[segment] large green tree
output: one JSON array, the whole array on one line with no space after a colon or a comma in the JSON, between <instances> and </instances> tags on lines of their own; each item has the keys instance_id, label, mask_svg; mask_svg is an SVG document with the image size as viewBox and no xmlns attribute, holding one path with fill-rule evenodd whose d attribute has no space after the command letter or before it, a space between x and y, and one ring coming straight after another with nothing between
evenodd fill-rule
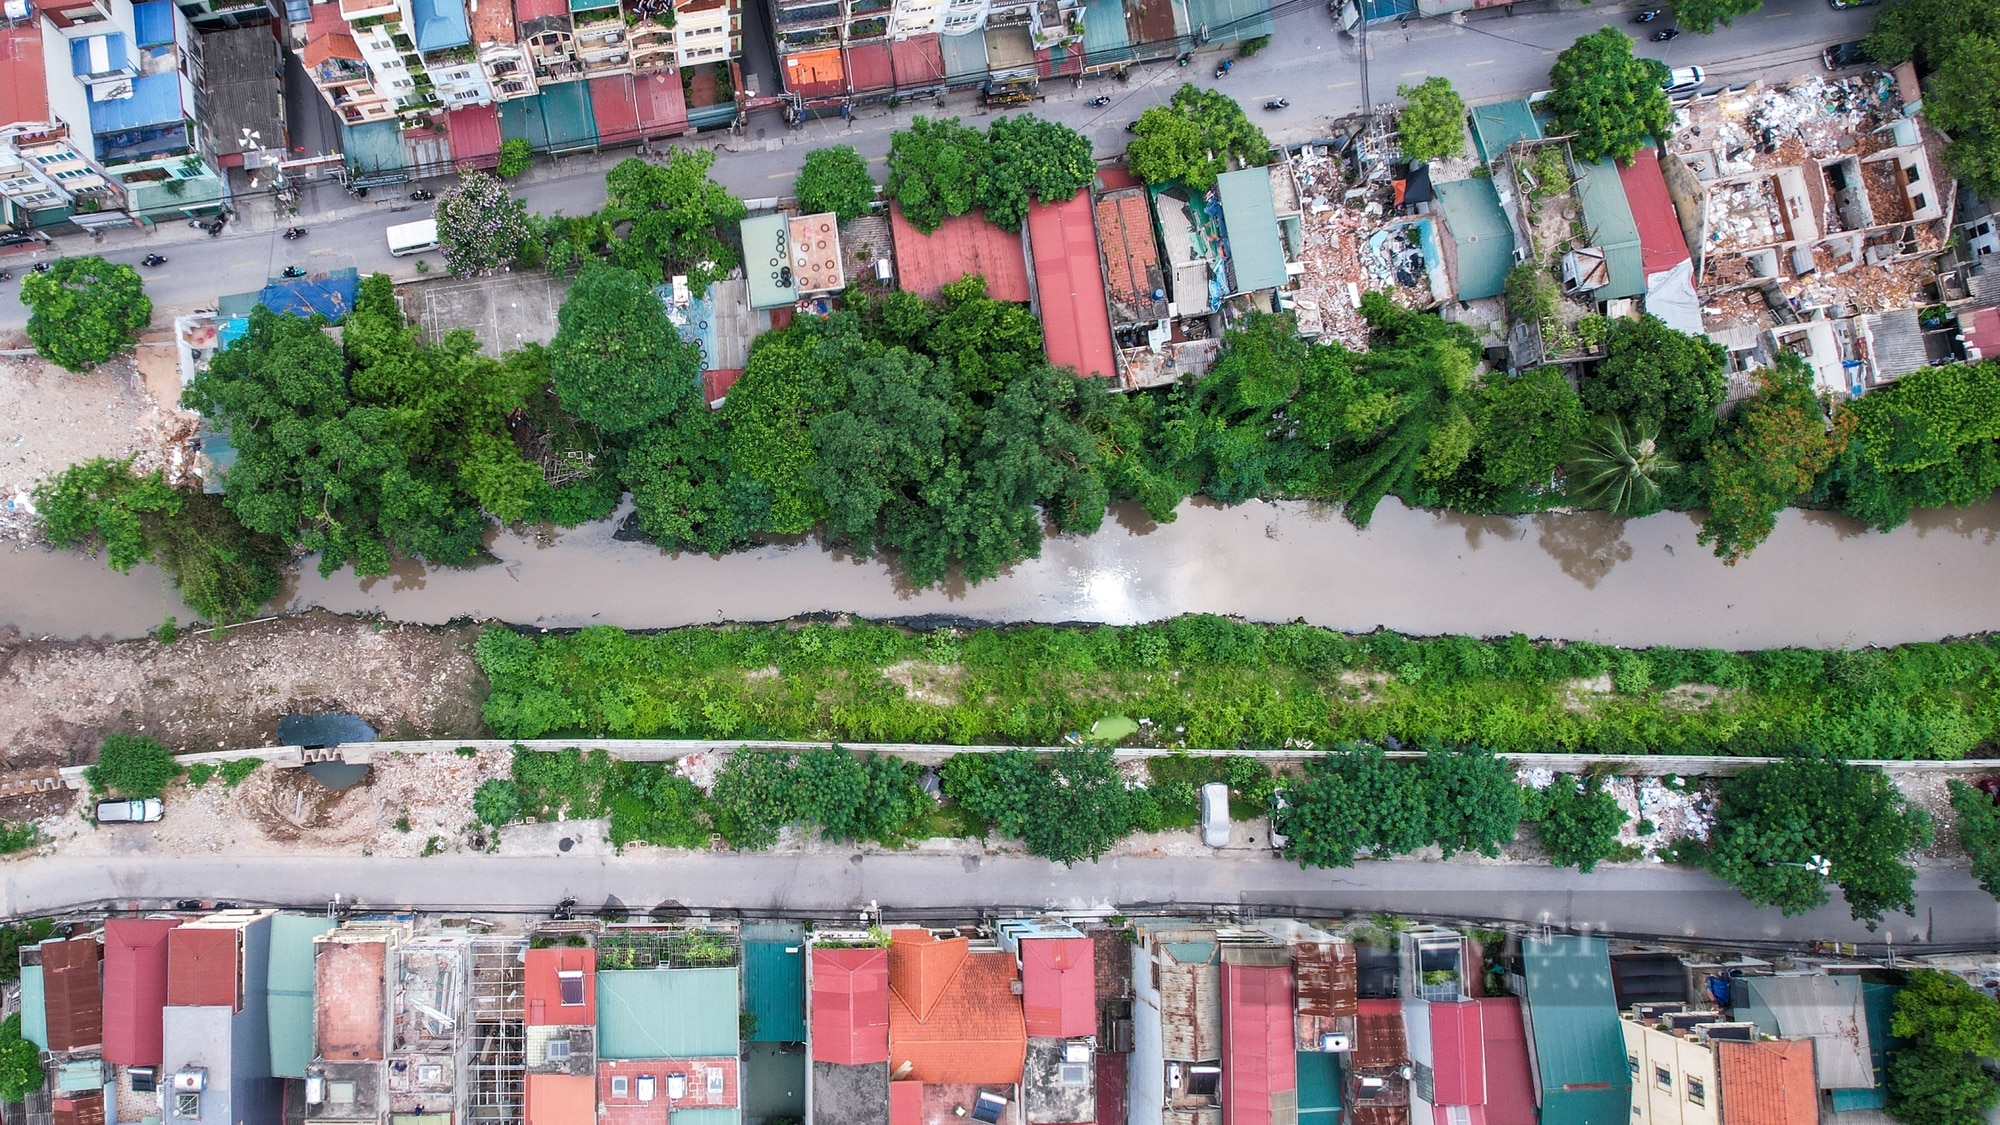
<instances>
[{"instance_id":1,"label":"large green tree","mask_svg":"<svg viewBox=\"0 0 2000 1125\"><path fill-rule=\"evenodd\" d=\"M558 330L549 348L552 381L565 409L612 435L639 430L670 416L697 397L700 368L698 349L680 338L651 282L640 273L616 267L588 266L569 291L558 314Z\"/></svg>"},{"instance_id":2,"label":"large green tree","mask_svg":"<svg viewBox=\"0 0 2000 1125\"><path fill-rule=\"evenodd\" d=\"M1150 108L1140 117L1125 156L1133 174L1151 185L1177 181L1198 192L1212 187L1218 175L1230 169L1232 160L1252 166L1269 162L1270 143L1263 131L1250 122L1239 104L1225 94L1186 83L1177 90L1167 105Z\"/></svg>"},{"instance_id":3,"label":"large green tree","mask_svg":"<svg viewBox=\"0 0 2000 1125\"><path fill-rule=\"evenodd\" d=\"M1624 516L1643 516L1659 511L1663 507L1665 486L1682 475L1683 466L1660 446L1656 428L1634 424L1614 415L1597 418L1572 440L1566 455L1565 491L1579 503Z\"/></svg>"},{"instance_id":4,"label":"large green tree","mask_svg":"<svg viewBox=\"0 0 2000 1125\"><path fill-rule=\"evenodd\" d=\"M438 198L434 214L438 229L438 238L448 270L456 277L464 277L515 261L530 238L526 206L491 175L477 171L464 174L460 183Z\"/></svg>"},{"instance_id":5,"label":"large green tree","mask_svg":"<svg viewBox=\"0 0 2000 1125\"><path fill-rule=\"evenodd\" d=\"M727 395L721 414L726 427L729 459L736 472L768 497L767 530L782 535L800 535L810 530L827 514L823 496L807 477L816 459L811 427L818 418L840 407L848 395L846 365L859 355L860 341L851 335L837 336L823 331L824 321L808 319L756 339L743 373Z\"/></svg>"},{"instance_id":6,"label":"large green tree","mask_svg":"<svg viewBox=\"0 0 2000 1125\"><path fill-rule=\"evenodd\" d=\"M1096 169L1090 140L1072 128L1028 114L997 118L987 127L988 171L981 183L980 202L989 221L1007 229L1017 228L1025 217L1030 202L1051 203L1067 200L1094 181Z\"/></svg>"},{"instance_id":7,"label":"large green tree","mask_svg":"<svg viewBox=\"0 0 2000 1125\"><path fill-rule=\"evenodd\" d=\"M1426 162L1436 159L1461 155L1465 150L1467 107L1448 78L1433 75L1420 84L1399 86L1397 93L1406 102L1396 121L1400 147L1405 158L1414 162Z\"/></svg>"},{"instance_id":8,"label":"large green tree","mask_svg":"<svg viewBox=\"0 0 2000 1125\"><path fill-rule=\"evenodd\" d=\"M1804 363L1791 353L1781 353L1778 364L1762 374L1760 390L1736 409L1709 450L1701 477L1707 510L1697 541L1714 547L1716 556L1733 565L1761 543L1775 528L1778 513L1809 492L1820 474L1832 464L1845 441L1845 427L1831 428Z\"/></svg>"},{"instance_id":9,"label":"large green tree","mask_svg":"<svg viewBox=\"0 0 2000 1125\"><path fill-rule=\"evenodd\" d=\"M1731 25L1734 18L1752 13L1760 9L1762 0L1669 0L1674 19L1683 30L1706 34L1713 32L1717 24L1727 27Z\"/></svg>"},{"instance_id":10,"label":"large green tree","mask_svg":"<svg viewBox=\"0 0 2000 1125\"><path fill-rule=\"evenodd\" d=\"M38 1045L22 1036L22 1013L17 1011L0 1021L0 1102L19 1103L43 1087L45 1079Z\"/></svg>"},{"instance_id":11,"label":"large green tree","mask_svg":"<svg viewBox=\"0 0 2000 1125\"><path fill-rule=\"evenodd\" d=\"M838 145L814 149L807 153L794 184L794 191L802 211L809 214L833 212L843 224L867 213L876 196L877 187L866 162L852 146Z\"/></svg>"},{"instance_id":12,"label":"large green tree","mask_svg":"<svg viewBox=\"0 0 2000 1125\"><path fill-rule=\"evenodd\" d=\"M1897 993L1890 1026L1895 1037L1887 1066L1888 1110L1903 1125L1977 1125L2000 1100L2000 1082L1985 1071L1981 1059L2000 1053L2000 1002L1947 971L1921 969L1911 972L1908 985Z\"/></svg>"},{"instance_id":13,"label":"large green tree","mask_svg":"<svg viewBox=\"0 0 2000 1125\"><path fill-rule=\"evenodd\" d=\"M72 372L84 372L134 347L138 333L150 324L152 308L139 275L131 266L111 263L95 256L57 258L46 273L28 272L20 282L20 300L31 311L25 330L41 356Z\"/></svg>"},{"instance_id":14,"label":"large green tree","mask_svg":"<svg viewBox=\"0 0 2000 1125\"><path fill-rule=\"evenodd\" d=\"M1717 411L1726 399L1727 387L1723 371L1724 349L1709 339L1672 330L1650 314L1637 320L1620 319L1609 327L1605 357L1581 385L1583 405L1593 413L1622 416L1638 428L1655 430L1662 444L1683 456L1698 453L1718 427Z\"/></svg>"},{"instance_id":15,"label":"large green tree","mask_svg":"<svg viewBox=\"0 0 2000 1125\"><path fill-rule=\"evenodd\" d=\"M1004 836L1020 838L1031 853L1066 864L1099 857L1130 830L1139 797L1127 789L1111 749L1062 750L1051 754L1028 750L1007 750L992 754L964 754L949 759L943 771L943 791Z\"/></svg>"},{"instance_id":16,"label":"large green tree","mask_svg":"<svg viewBox=\"0 0 2000 1125\"><path fill-rule=\"evenodd\" d=\"M1928 77L1924 100L1924 116L1951 138L1944 157L1951 170L1984 196L2000 195L2000 85L1991 80L2000 63L2000 12L1994 5L1953 0L1899 0L1880 9L1873 36L1868 39L1868 52L1886 66L1913 60Z\"/></svg>"},{"instance_id":17,"label":"large green tree","mask_svg":"<svg viewBox=\"0 0 2000 1125\"><path fill-rule=\"evenodd\" d=\"M1668 67L1657 60L1633 55L1631 38L1614 25L1583 36L1559 55L1550 73L1551 92L1544 105L1556 118L1556 132L1571 135L1570 144L1578 159L1587 163L1608 157L1627 163L1648 138L1665 137L1671 129L1673 110L1662 84L1668 77Z\"/></svg>"},{"instance_id":18,"label":"large green tree","mask_svg":"<svg viewBox=\"0 0 2000 1125\"><path fill-rule=\"evenodd\" d=\"M1953 817L1953 828L1972 863L1972 874L1990 895L2000 900L2000 806L1984 792L1962 781L1952 779L1947 782Z\"/></svg>"},{"instance_id":19,"label":"large green tree","mask_svg":"<svg viewBox=\"0 0 2000 1125\"><path fill-rule=\"evenodd\" d=\"M1583 431L1587 419L1579 396L1558 367L1537 367L1513 377L1495 373L1477 389L1476 426L1478 437L1474 450L1482 483L1493 489L1538 489L1548 486L1569 445Z\"/></svg>"},{"instance_id":20,"label":"large green tree","mask_svg":"<svg viewBox=\"0 0 2000 1125\"><path fill-rule=\"evenodd\" d=\"M990 161L985 137L976 129L962 125L958 118L934 119L918 114L907 129L892 132L885 191L900 207L904 218L919 230L927 233L936 230L947 218L968 213L981 197L983 182L989 173Z\"/></svg>"},{"instance_id":21,"label":"large green tree","mask_svg":"<svg viewBox=\"0 0 2000 1125\"><path fill-rule=\"evenodd\" d=\"M612 243L612 261L656 283L675 275L685 275L694 294L701 295L712 281L728 276L740 259L730 239L733 229L747 214L746 206L708 175L716 154L708 149L676 149L665 164L635 157L620 162L607 173L604 218L621 232Z\"/></svg>"},{"instance_id":22,"label":"large green tree","mask_svg":"<svg viewBox=\"0 0 2000 1125\"><path fill-rule=\"evenodd\" d=\"M1904 523L1916 507L1965 506L1986 500L2000 484L2000 360L1921 369L1840 408L1845 422L1853 427L1849 441L1821 482L1818 498L1829 499L1850 515L1885 531Z\"/></svg>"},{"instance_id":23,"label":"large green tree","mask_svg":"<svg viewBox=\"0 0 2000 1125\"><path fill-rule=\"evenodd\" d=\"M1803 913L1829 901L1828 882L1839 885L1854 918L1874 924L1888 910L1912 911L1914 871L1906 861L1911 852L1929 842L1932 830L1927 814L1911 805L1882 770L1855 765L1823 753L1802 753L1772 764L1754 768L1723 782L1706 853L1708 868L1758 906L1775 906L1788 915Z\"/></svg>"}]
</instances>

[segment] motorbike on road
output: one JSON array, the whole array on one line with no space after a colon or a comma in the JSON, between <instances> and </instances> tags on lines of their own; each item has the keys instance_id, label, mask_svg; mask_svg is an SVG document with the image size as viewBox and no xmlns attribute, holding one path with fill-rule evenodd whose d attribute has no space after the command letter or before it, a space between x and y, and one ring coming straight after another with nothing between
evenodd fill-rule
<instances>
[{"instance_id":1,"label":"motorbike on road","mask_svg":"<svg viewBox=\"0 0 2000 1125\"><path fill-rule=\"evenodd\" d=\"M1668 28L1657 32L1652 35L1652 40L1658 42L1666 42L1677 38L1680 33L1678 29L1672 28Z\"/></svg>"},{"instance_id":2,"label":"motorbike on road","mask_svg":"<svg viewBox=\"0 0 2000 1125\"><path fill-rule=\"evenodd\" d=\"M308 232L306 228L296 227L291 227L286 229L282 236L286 240L296 240L305 236Z\"/></svg>"},{"instance_id":3,"label":"motorbike on road","mask_svg":"<svg viewBox=\"0 0 2000 1125\"><path fill-rule=\"evenodd\" d=\"M1233 69L1233 60L1224 59L1217 67L1214 73L1214 78L1219 79L1227 75Z\"/></svg>"},{"instance_id":4,"label":"motorbike on road","mask_svg":"<svg viewBox=\"0 0 2000 1125\"><path fill-rule=\"evenodd\" d=\"M1649 9L1641 12L1636 15L1632 22L1639 24L1643 24L1650 23L1656 20L1662 13L1662 9Z\"/></svg>"},{"instance_id":5,"label":"motorbike on road","mask_svg":"<svg viewBox=\"0 0 2000 1125\"><path fill-rule=\"evenodd\" d=\"M307 271L301 267L295 266L287 266L282 272L282 276L288 279L301 278L306 276Z\"/></svg>"},{"instance_id":6,"label":"motorbike on road","mask_svg":"<svg viewBox=\"0 0 2000 1125\"><path fill-rule=\"evenodd\" d=\"M141 264L150 267L156 267L165 263L169 260L164 256L156 253L151 253L141 259Z\"/></svg>"},{"instance_id":7,"label":"motorbike on road","mask_svg":"<svg viewBox=\"0 0 2000 1125\"><path fill-rule=\"evenodd\" d=\"M420 188L409 193L409 198L414 201L431 201L436 199L435 193L427 189Z\"/></svg>"},{"instance_id":8,"label":"motorbike on road","mask_svg":"<svg viewBox=\"0 0 2000 1125\"><path fill-rule=\"evenodd\" d=\"M1108 95L1104 95L1088 99L1086 104L1091 107L1096 108L1106 106L1111 102L1112 98Z\"/></svg>"},{"instance_id":9,"label":"motorbike on road","mask_svg":"<svg viewBox=\"0 0 2000 1125\"><path fill-rule=\"evenodd\" d=\"M1290 104L1288 99L1280 97L1266 101L1263 105L1264 110L1281 110L1287 108Z\"/></svg>"}]
</instances>

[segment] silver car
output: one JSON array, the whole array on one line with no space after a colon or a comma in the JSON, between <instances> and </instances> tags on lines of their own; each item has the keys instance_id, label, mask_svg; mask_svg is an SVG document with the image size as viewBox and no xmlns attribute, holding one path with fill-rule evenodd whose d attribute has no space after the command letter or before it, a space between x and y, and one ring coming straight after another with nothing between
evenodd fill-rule
<instances>
[{"instance_id":1,"label":"silver car","mask_svg":"<svg viewBox=\"0 0 2000 1125\"><path fill-rule=\"evenodd\" d=\"M1201 791L1201 823L1203 844L1213 848L1226 847L1230 841L1229 787L1220 781L1204 784Z\"/></svg>"},{"instance_id":2,"label":"silver car","mask_svg":"<svg viewBox=\"0 0 2000 1125\"><path fill-rule=\"evenodd\" d=\"M158 798L124 800L106 800L98 802L95 808L95 819L98 824L117 823L147 823L161 821L163 814L162 801Z\"/></svg>"}]
</instances>

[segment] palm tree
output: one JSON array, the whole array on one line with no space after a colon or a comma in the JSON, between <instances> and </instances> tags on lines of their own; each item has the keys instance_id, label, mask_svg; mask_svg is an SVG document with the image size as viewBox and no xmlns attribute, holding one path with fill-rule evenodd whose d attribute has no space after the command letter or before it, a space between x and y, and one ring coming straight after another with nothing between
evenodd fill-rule
<instances>
[{"instance_id":1,"label":"palm tree","mask_svg":"<svg viewBox=\"0 0 2000 1125\"><path fill-rule=\"evenodd\" d=\"M1656 423L1633 424L1618 416L1600 417L1569 449L1566 471L1567 490L1575 500L1620 515L1645 515L1660 509L1662 482L1681 473L1682 465L1658 448Z\"/></svg>"}]
</instances>

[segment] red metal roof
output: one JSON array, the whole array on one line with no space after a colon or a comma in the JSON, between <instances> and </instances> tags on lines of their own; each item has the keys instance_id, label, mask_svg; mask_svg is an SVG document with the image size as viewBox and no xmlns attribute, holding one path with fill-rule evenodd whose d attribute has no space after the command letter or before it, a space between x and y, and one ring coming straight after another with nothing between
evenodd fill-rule
<instances>
[{"instance_id":1,"label":"red metal roof","mask_svg":"<svg viewBox=\"0 0 2000 1125\"><path fill-rule=\"evenodd\" d=\"M784 84L787 91L805 97L819 97L845 93L844 68L842 62L842 51L838 46L820 50L796 53L784 56Z\"/></svg>"},{"instance_id":2,"label":"red metal roof","mask_svg":"<svg viewBox=\"0 0 2000 1125\"><path fill-rule=\"evenodd\" d=\"M895 930L888 959L891 1072L921 1083L1008 1084L1020 1081L1026 1052L1026 1032L1020 997L1013 993L1016 969L1013 957L999 951L971 953L967 938L940 940L925 930Z\"/></svg>"},{"instance_id":3,"label":"red metal roof","mask_svg":"<svg viewBox=\"0 0 2000 1125\"><path fill-rule=\"evenodd\" d=\"M589 948L554 947L527 950L524 969L525 1023L529 1026L557 1026L594 1025L597 1021L595 978L597 969L596 950ZM564 974L580 974L569 978L572 983L570 998L579 1002L565 1004L563 994Z\"/></svg>"},{"instance_id":4,"label":"red metal roof","mask_svg":"<svg viewBox=\"0 0 2000 1125\"><path fill-rule=\"evenodd\" d=\"M1100 189L1107 192L1125 188L1138 187L1142 184L1124 165L1108 165L1098 168L1097 179Z\"/></svg>"},{"instance_id":5,"label":"red metal roof","mask_svg":"<svg viewBox=\"0 0 2000 1125\"><path fill-rule=\"evenodd\" d=\"M637 139L641 134L633 84L630 75L614 75L589 80L590 95L598 136L603 143L611 144Z\"/></svg>"},{"instance_id":6,"label":"red metal roof","mask_svg":"<svg viewBox=\"0 0 2000 1125\"><path fill-rule=\"evenodd\" d=\"M1093 1035L1096 1031L1094 955L1091 939L1080 937L1068 938L1030 937L1020 943L1023 981L1023 1002L1027 1035L1073 1039Z\"/></svg>"},{"instance_id":7,"label":"red metal roof","mask_svg":"<svg viewBox=\"0 0 2000 1125\"><path fill-rule=\"evenodd\" d=\"M93 936L62 941L46 941L41 946L45 1000L47 1044L52 1051L65 1051L100 1045L103 1039L103 1003L100 970L102 947Z\"/></svg>"},{"instance_id":8,"label":"red metal roof","mask_svg":"<svg viewBox=\"0 0 2000 1125\"><path fill-rule=\"evenodd\" d=\"M1993 358L2000 355L2000 309L1988 307L1975 310L1968 315L1961 315L1960 322L1966 343L1979 351L1981 358Z\"/></svg>"},{"instance_id":9,"label":"red metal roof","mask_svg":"<svg viewBox=\"0 0 2000 1125\"><path fill-rule=\"evenodd\" d=\"M1715 1043L1720 1093L1732 1125L1817 1125L1818 1099L1815 1076L1813 1040L1772 1040L1749 1042L1723 1040Z\"/></svg>"},{"instance_id":10,"label":"red metal roof","mask_svg":"<svg viewBox=\"0 0 2000 1125\"><path fill-rule=\"evenodd\" d=\"M888 1061L889 1000L888 951L884 949L813 949L810 1010L813 1061L841 1064L868 1064Z\"/></svg>"},{"instance_id":11,"label":"red metal roof","mask_svg":"<svg viewBox=\"0 0 2000 1125\"><path fill-rule=\"evenodd\" d=\"M713 407L724 398L743 373L744 368L729 368L725 369L706 369L703 373L704 400Z\"/></svg>"},{"instance_id":12,"label":"red metal roof","mask_svg":"<svg viewBox=\"0 0 2000 1125\"><path fill-rule=\"evenodd\" d=\"M163 1058L162 1025L168 990L168 934L181 924L176 920L114 918L106 921L104 960L104 1027L103 1058L110 1063L128 1065L161 1065Z\"/></svg>"},{"instance_id":13,"label":"red metal roof","mask_svg":"<svg viewBox=\"0 0 2000 1125\"><path fill-rule=\"evenodd\" d=\"M1486 1101L1482 1009L1476 1001L1430 1003L1429 1009L1434 1078L1434 1104L1476 1106Z\"/></svg>"},{"instance_id":14,"label":"red metal roof","mask_svg":"<svg viewBox=\"0 0 2000 1125\"><path fill-rule=\"evenodd\" d=\"M688 125L685 96L678 74L655 73L634 78L634 90L640 123L646 135L651 137L684 132Z\"/></svg>"},{"instance_id":15,"label":"red metal roof","mask_svg":"<svg viewBox=\"0 0 2000 1125\"><path fill-rule=\"evenodd\" d=\"M1488 1125L1535 1125L1538 1119L1524 1023L1519 998L1505 997L1476 1000L1482 1010L1481 1029L1484 1051L1485 1091L1485 1113Z\"/></svg>"},{"instance_id":16,"label":"red metal roof","mask_svg":"<svg viewBox=\"0 0 2000 1125\"><path fill-rule=\"evenodd\" d=\"M922 1125L922 1083L914 1081L897 1081L890 1083L890 1108L889 1125Z\"/></svg>"},{"instance_id":17,"label":"red metal roof","mask_svg":"<svg viewBox=\"0 0 2000 1125\"><path fill-rule=\"evenodd\" d=\"M175 1006L227 1006L240 1009L240 964L239 945L242 931L233 928L182 927L169 934L168 1004Z\"/></svg>"},{"instance_id":18,"label":"red metal roof","mask_svg":"<svg viewBox=\"0 0 2000 1125\"><path fill-rule=\"evenodd\" d=\"M1101 266L1088 191L1080 191L1071 199L1060 203L1031 205L1027 220L1034 261L1045 350L1052 364L1073 368L1078 374L1108 376L1115 374L1105 280Z\"/></svg>"},{"instance_id":19,"label":"red metal roof","mask_svg":"<svg viewBox=\"0 0 2000 1125\"><path fill-rule=\"evenodd\" d=\"M936 34L916 36L893 43L892 58L895 80L899 87L906 88L940 84L944 79L944 67L942 58L940 37Z\"/></svg>"},{"instance_id":20,"label":"red metal roof","mask_svg":"<svg viewBox=\"0 0 2000 1125\"><path fill-rule=\"evenodd\" d=\"M1675 265L1690 258L1677 212L1671 200L1660 168L1657 151L1651 148L1641 148L1630 166L1619 166L1619 175L1639 233L1644 273L1649 276L1669 270Z\"/></svg>"},{"instance_id":21,"label":"red metal roof","mask_svg":"<svg viewBox=\"0 0 2000 1125\"><path fill-rule=\"evenodd\" d=\"M491 158L496 157L502 140L497 107L493 105L467 107L450 111L446 114L446 128L453 159L461 165L471 162L483 164Z\"/></svg>"},{"instance_id":22,"label":"red metal roof","mask_svg":"<svg viewBox=\"0 0 2000 1125\"><path fill-rule=\"evenodd\" d=\"M32 19L21 25L0 29L0 126L22 123L44 123L50 119L40 20Z\"/></svg>"},{"instance_id":23,"label":"red metal roof","mask_svg":"<svg viewBox=\"0 0 2000 1125\"><path fill-rule=\"evenodd\" d=\"M1030 300L1025 258L1019 234L1003 230L986 221L981 211L946 219L938 230L927 236L909 224L898 205L890 205L892 239L901 288L928 300L937 298L943 285L973 273L985 278L988 297L1023 304Z\"/></svg>"},{"instance_id":24,"label":"red metal roof","mask_svg":"<svg viewBox=\"0 0 2000 1125\"><path fill-rule=\"evenodd\" d=\"M845 63L850 90L854 92L878 91L892 88L896 83L892 58L892 45L885 41L847 47Z\"/></svg>"},{"instance_id":25,"label":"red metal roof","mask_svg":"<svg viewBox=\"0 0 2000 1125\"><path fill-rule=\"evenodd\" d=\"M1296 1061L1293 1038L1294 974L1290 965L1233 964L1225 960L1221 967L1222 1039L1222 1114L1229 1125L1272 1125L1274 1097L1297 1090Z\"/></svg>"}]
</instances>

